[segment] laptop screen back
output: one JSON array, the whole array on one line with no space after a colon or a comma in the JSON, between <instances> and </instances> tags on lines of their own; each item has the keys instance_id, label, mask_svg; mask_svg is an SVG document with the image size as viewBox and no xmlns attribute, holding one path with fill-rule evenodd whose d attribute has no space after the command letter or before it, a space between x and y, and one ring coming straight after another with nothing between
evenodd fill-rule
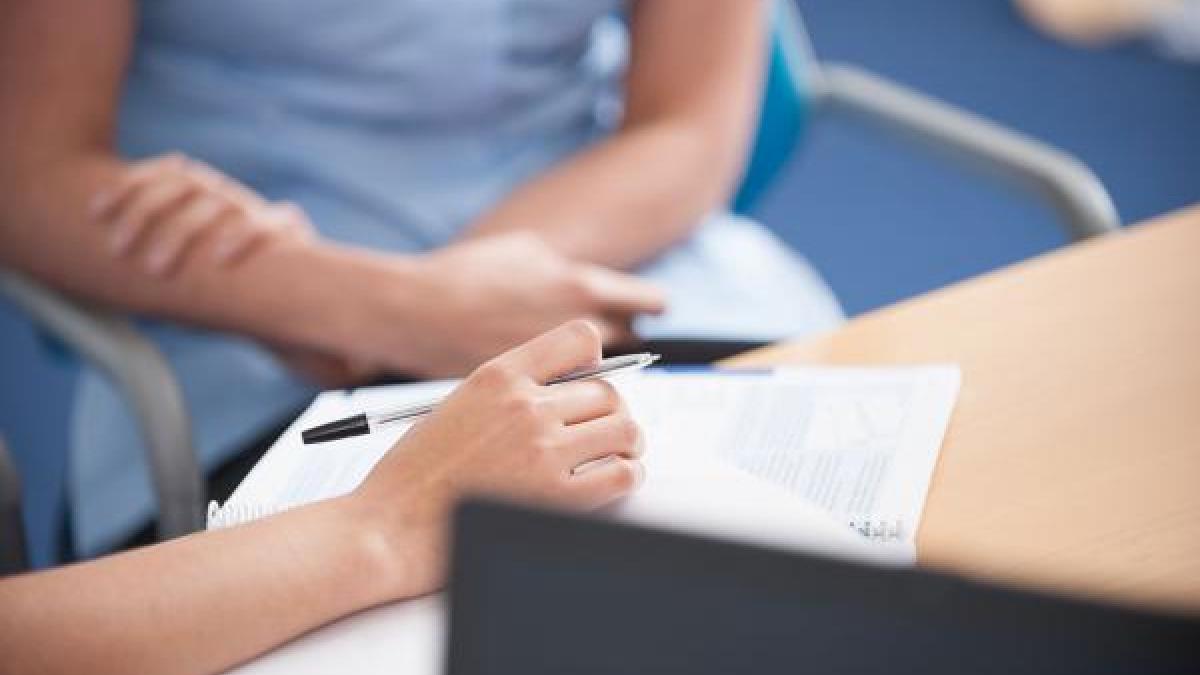
<instances>
[{"instance_id":1,"label":"laptop screen back","mask_svg":"<svg viewBox=\"0 0 1200 675\"><path fill-rule=\"evenodd\" d=\"M1147 614L1008 590L918 570L887 570L676 535L594 520L473 502L460 509L451 584L450 675L536 674L713 673L1200 673L1200 621Z\"/></svg>"}]
</instances>

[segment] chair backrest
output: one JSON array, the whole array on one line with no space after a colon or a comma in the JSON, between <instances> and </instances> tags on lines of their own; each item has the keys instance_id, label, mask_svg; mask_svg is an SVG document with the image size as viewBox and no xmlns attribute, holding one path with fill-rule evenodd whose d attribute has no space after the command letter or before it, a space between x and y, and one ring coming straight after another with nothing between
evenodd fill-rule
<instances>
[{"instance_id":1,"label":"chair backrest","mask_svg":"<svg viewBox=\"0 0 1200 675\"><path fill-rule=\"evenodd\" d=\"M776 0L771 17L769 54L757 132L742 180L733 200L732 208L737 213L746 214L752 209L777 177L798 146L805 132L812 112L815 89L817 66L802 22L792 0Z\"/></svg>"}]
</instances>

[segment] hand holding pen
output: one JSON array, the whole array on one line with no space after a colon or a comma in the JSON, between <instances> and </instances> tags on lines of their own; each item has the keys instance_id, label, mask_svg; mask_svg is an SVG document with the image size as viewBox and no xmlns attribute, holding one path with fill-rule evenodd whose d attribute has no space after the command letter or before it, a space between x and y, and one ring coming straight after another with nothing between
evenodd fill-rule
<instances>
[{"instance_id":1,"label":"hand holding pen","mask_svg":"<svg viewBox=\"0 0 1200 675\"><path fill-rule=\"evenodd\" d=\"M374 431L403 421L415 419L432 413L445 398L440 398L389 410L371 413L364 412L307 429L302 432L303 444L314 444L368 434ZM657 354L639 353L602 359L595 367L573 372L548 381L547 386L571 382L610 377L623 373L642 369L656 362L661 357Z\"/></svg>"}]
</instances>

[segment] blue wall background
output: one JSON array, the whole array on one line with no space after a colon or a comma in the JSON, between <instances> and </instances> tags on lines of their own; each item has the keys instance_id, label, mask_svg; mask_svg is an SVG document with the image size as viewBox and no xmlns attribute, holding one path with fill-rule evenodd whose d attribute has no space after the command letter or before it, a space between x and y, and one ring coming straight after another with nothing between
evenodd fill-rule
<instances>
[{"instance_id":1,"label":"blue wall background","mask_svg":"<svg viewBox=\"0 0 1200 675\"><path fill-rule=\"evenodd\" d=\"M1200 67L1165 62L1143 45L1098 52L1078 51L1053 43L1030 30L1005 0L799 0L820 58L852 62L1061 146L1092 166L1109 188L1126 222L1132 222L1200 200ZM1050 213L1039 204L952 169L878 135L832 118L817 123L801 154L761 207L759 215L808 256L826 275L850 312L857 313L1057 247L1064 241ZM0 430L15 454L26 481L26 513L38 562L48 561L59 502L72 372L47 358L37 347L30 327L8 305L0 305Z\"/></svg>"},{"instance_id":2,"label":"blue wall background","mask_svg":"<svg viewBox=\"0 0 1200 675\"><path fill-rule=\"evenodd\" d=\"M1106 183L1126 223L1136 221L1200 200L1200 66L1166 62L1144 45L1092 53L1065 47L1032 31L1006 0L800 0L818 58L856 64L1050 142L1082 158ZM828 118L817 125L804 151L763 207L761 216L807 254L826 275L850 312L859 312L1056 247L1064 241L1048 209L843 121Z\"/></svg>"}]
</instances>

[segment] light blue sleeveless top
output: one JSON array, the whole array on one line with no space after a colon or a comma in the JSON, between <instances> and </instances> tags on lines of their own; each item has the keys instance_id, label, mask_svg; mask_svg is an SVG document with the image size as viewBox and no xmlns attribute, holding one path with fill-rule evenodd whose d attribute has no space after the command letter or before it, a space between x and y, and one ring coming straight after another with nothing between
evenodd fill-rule
<instances>
[{"instance_id":1,"label":"light blue sleeveless top","mask_svg":"<svg viewBox=\"0 0 1200 675\"><path fill-rule=\"evenodd\" d=\"M119 147L126 156L144 157L176 149L208 162L271 198L297 201L327 238L398 252L425 250L443 245L510 190L609 133L619 117L625 34L615 17L619 0L398 0L350 3L336 0L145 0L119 120ZM645 335L769 338L803 334L833 326L842 318L835 300L812 270L757 224L719 212L706 219L695 236L641 271L667 288L671 312L639 326ZM285 371L270 355L247 340L176 327L147 326L179 374L195 424L194 435L204 465L210 469L312 397L314 390ZM96 373L84 373L76 398L69 486L79 551L91 555L120 541L152 514L152 502L140 437L118 397Z\"/></svg>"}]
</instances>

